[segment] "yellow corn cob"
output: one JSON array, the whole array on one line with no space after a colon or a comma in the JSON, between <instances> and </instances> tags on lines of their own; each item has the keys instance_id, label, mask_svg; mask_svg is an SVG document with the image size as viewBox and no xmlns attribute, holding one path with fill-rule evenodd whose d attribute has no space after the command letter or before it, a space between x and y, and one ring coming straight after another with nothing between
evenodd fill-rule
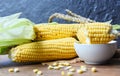
<instances>
[{"instance_id":1,"label":"yellow corn cob","mask_svg":"<svg viewBox=\"0 0 120 76\"><path fill-rule=\"evenodd\" d=\"M111 34L111 30L112 28L110 24L102 23L87 23L89 24L85 24L85 26L80 28L77 33L77 36L80 42L86 44L102 44L107 43L112 40L115 39L115 35Z\"/></svg>"},{"instance_id":2,"label":"yellow corn cob","mask_svg":"<svg viewBox=\"0 0 120 76\"><path fill-rule=\"evenodd\" d=\"M99 23L95 22L97 23L86 23L85 26L87 30L91 35L91 33L94 34L100 34L103 33L101 34L105 33L109 33L111 31L112 27L110 24L104 23ZM97 31L96 32L96 30L97 30Z\"/></svg>"},{"instance_id":3,"label":"yellow corn cob","mask_svg":"<svg viewBox=\"0 0 120 76\"><path fill-rule=\"evenodd\" d=\"M11 50L9 56L12 60L12 61L19 62L41 62L54 60L63 59L68 59L73 58L77 56L75 51L73 45L76 40L77 39L75 39L71 37L67 38L58 39L50 40L35 42L21 45L16 47Z\"/></svg>"},{"instance_id":4,"label":"yellow corn cob","mask_svg":"<svg viewBox=\"0 0 120 76\"><path fill-rule=\"evenodd\" d=\"M45 40L56 39L68 37L75 37L78 30L79 29L80 29L82 25L85 25L83 24L61 24L53 25L49 25L45 24L47 25L41 24L37 24L39 25L35 25L34 27L37 38L36 36L36 40Z\"/></svg>"}]
</instances>

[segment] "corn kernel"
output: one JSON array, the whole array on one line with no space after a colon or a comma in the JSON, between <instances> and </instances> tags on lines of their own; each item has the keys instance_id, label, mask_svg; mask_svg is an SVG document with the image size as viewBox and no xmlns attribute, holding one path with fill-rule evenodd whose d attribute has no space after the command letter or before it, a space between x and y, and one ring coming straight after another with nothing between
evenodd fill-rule
<instances>
[{"instance_id":1,"label":"corn kernel","mask_svg":"<svg viewBox=\"0 0 120 76\"><path fill-rule=\"evenodd\" d=\"M54 68L53 66L49 65L48 68L50 70Z\"/></svg>"},{"instance_id":2,"label":"corn kernel","mask_svg":"<svg viewBox=\"0 0 120 76\"><path fill-rule=\"evenodd\" d=\"M11 68L7 71L12 72L14 72L14 70L15 69Z\"/></svg>"},{"instance_id":3,"label":"corn kernel","mask_svg":"<svg viewBox=\"0 0 120 76\"><path fill-rule=\"evenodd\" d=\"M66 66L70 66L70 63L65 62L67 63L63 64Z\"/></svg>"},{"instance_id":4,"label":"corn kernel","mask_svg":"<svg viewBox=\"0 0 120 76\"><path fill-rule=\"evenodd\" d=\"M83 70L79 69L78 68L77 73L82 74L83 72Z\"/></svg>"},{"instance_id":5,"label":"corn kernel","mask_svg":"<svg viewBox=\"0 0 120 76\"><path fill-rule=\"evenodd\" d=\"M57 63L60 65L64 65L64 64L60 62L61 63Z\"/></svg>"},{"instance_id":6,"label":"corn kernel","mask_svg":"<svg viewBox=\"0 0 120 76\"><path fill-rule=\"evenodd\" d=\"M87 72L87 67L85 66L80 66L80 69L85 72L86 70Z\"/></svg>"},{"instance_id":7,"label":"corn kernel","mask_svg":"<svg viewBox=\"0 0 120 76\"><path fill-rule=\"evenodd\" d=\"M95 67L92 67L91 70L93 72L97 72L97 71Z\"/></svg>"},{"instance_id":8,"label":"corn kernel","mask_svg":"<svg viewBox=\"0 0 120 76\"><path fill-rule=\"evenodd\" d=\"M19 68L14 68L14 72L19 72Z\"/></svg>"},{"instance_id":9,"label":"corn kernel","mask_svg":"<svg viewBox=\"0 0 120 76\"><path fill-rule=\"evenodd\" d=\"M38 71L37 73L38 75L42 75L43 74L42 71Z\"/></svg>"},{"instance_id":10,"label":"corn kernel","mask_svg":"<svg viewBox=\"0 0 120 76\"><path fill-rule=\"evenodd\" d=\"M69 72L68 71L67 76L73 76L73 72Z\"/></svg>"},{"instance_id":11,"label":"corn kernel","mask_svg":"<svg viewBox=\"0 0 120 76\"><path fill-rule=\"evenodd\" d=\"M52 64L54 65L52 66L58 66L58 63L56 62Z\"/></svg>"},{"instance_id":12,"label":"corn kernel","mask_svg":"<svg viewBox=\"0 0 120 76\"><path fill-rule=\"evenodd\" d=\"M65 74L63 70L61 73L62 76L65 76Z\"/></svg>"},{"instance_id":13,"label":"corn kernel","mask_svg":"<svg viewBox=\"0 0 120 76\"><path fill-rule=\"evenodd\" d=\"M75 70L76 69L72 68L68 70L71 72L75 72Z\"/></svg>"},{"instance_id":14,"label":"corn kernel","mask_svg":"<svg viewBox=\"0 0 120 76\"><path fill-rule=\"evenodd\" d=\"M63 63L58 63L64 66L70 66L70 63L66 62L61 62Z\"/></svg>"},{"instance_id":15,"label":"corn kernel","mask_svg":"<svg viewBox=\"0 0 120 76\"><path fill-rule=\"evenodd\" d=\"M72 68L72 66L67 66L69 67L65 67L65 70L68 70Z\"/></svg>"},{"instance_id":16,"label":"corn kernel","mask_svg":"<svg viewBox=\"0 0 120 76\"><path fill-rule=\"evenodd\" d=\"M33 69L33 72L36 73L40 70L37 69Z\"/></svg>"},{"instance_id":17,"label":"corn kernel","mask_svg":"<svg viewBox=\"0 0 120 76\"><path fill-rule=\"evenodd\" d=\"M58 65L58 67L63 68L65 66L62 65Z\"/></svg>"},{"instance_id":18,"label":"corn kernel","mask_svg":"<svg viewBox=\"0 0 120 76\"><path fill-rule=\"evenodd\" d=\"M58 66L54 67L55 70L60 70L60 67L56 67Z\"/></svg>"},{"instance_id":19,"label":"corn kernel","mask_svg":"<svg viewBox=\"0 0 120 76\"><path fill-rule=\"evenodd\" d=\"M80 68L86 68L86 66L85 65L81 65Z\"/></svg>"}]
</instances>

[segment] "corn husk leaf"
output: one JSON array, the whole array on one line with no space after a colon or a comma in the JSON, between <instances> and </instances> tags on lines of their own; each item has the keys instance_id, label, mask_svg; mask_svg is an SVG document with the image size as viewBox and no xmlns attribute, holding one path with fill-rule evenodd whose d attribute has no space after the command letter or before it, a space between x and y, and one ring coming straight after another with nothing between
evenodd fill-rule
<instances>
[{"instance_id":1,"label":"corn husk leaf","mask_svg":"<svg viewBox=\"0 0 120 76\"><path fill-rule=\"evenodd\" d=\"M34 23L29 20L25 18L19 18L19 17L21 13L16 13L18 14L14 14L9 16L4 17L0 17L0 54L4 54L8 53L8 52L10 48L11 47L17 45L19 45L25 43L31 42L32 39L33 41L35 37L35 33L33 27Z\"/></svg>"}]
</instances>

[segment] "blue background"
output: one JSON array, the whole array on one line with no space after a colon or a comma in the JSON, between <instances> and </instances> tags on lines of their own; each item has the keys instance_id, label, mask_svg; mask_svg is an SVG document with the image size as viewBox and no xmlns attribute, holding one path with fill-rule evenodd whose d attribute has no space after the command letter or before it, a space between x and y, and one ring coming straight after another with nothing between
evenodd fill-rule
<instances>
[{"instance_id":1,"label":"blue background","mask_svg":"<svg viewBox=\"0 0 120 76\"><path fill-rule=\"evenodd\" d=\"M112 24L120 24L120 0L0 0L0 16L4 16L19 12L23 12L22 13L21 17L25 17L31 20L36 23L40 23L47 22L50 15L51 15L56 12L63 13L65 14L65 9L68 9L78 14L91 19L98 21L107 21L113 19ZM55 19L53 20L61 23L65 23L66 21L58 19Z\"/></svg>"}]
</instances>

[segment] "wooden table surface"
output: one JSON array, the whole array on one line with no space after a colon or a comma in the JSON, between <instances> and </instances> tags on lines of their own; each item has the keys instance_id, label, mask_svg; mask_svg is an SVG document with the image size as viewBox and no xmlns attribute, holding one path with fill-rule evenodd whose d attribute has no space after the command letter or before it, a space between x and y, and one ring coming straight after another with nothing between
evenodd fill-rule
<instances>
[{"instance_id":1,"label":"wooden table surface","mask_svg":"<svg viewBox=\"0 0 120 76\"><path fill-rule=\"evenodd\" d=\"M47 69L47 65L42 65L39 63L26 64L14 63L10 60L8 59L7 55L1 55L0 58L0 76L35 76L37 75L33 73L33 69L37 68L41 70L42 71L43 71L44 76L61 76L61 71L65 69L57 70L49 70ZM106 63L108 64L100 65L88 65L82 62L71 64L73 67L77 69L77 67L78 69L80 65L86 65L88 69L88 71L82 74L79 74L75 72L74 75L75 76L120 76L120 53L118 56L111 59L110 62ZM16 73L9 73L8 70L10 68L15 68L13 67L18 67L20 70L20 72ZM93 73L92 73L90 69L92 68L90 67L96 67L98 71L99 72ZM67 72L66 70L65 72Z\"/></svg>"}]
</instances>

